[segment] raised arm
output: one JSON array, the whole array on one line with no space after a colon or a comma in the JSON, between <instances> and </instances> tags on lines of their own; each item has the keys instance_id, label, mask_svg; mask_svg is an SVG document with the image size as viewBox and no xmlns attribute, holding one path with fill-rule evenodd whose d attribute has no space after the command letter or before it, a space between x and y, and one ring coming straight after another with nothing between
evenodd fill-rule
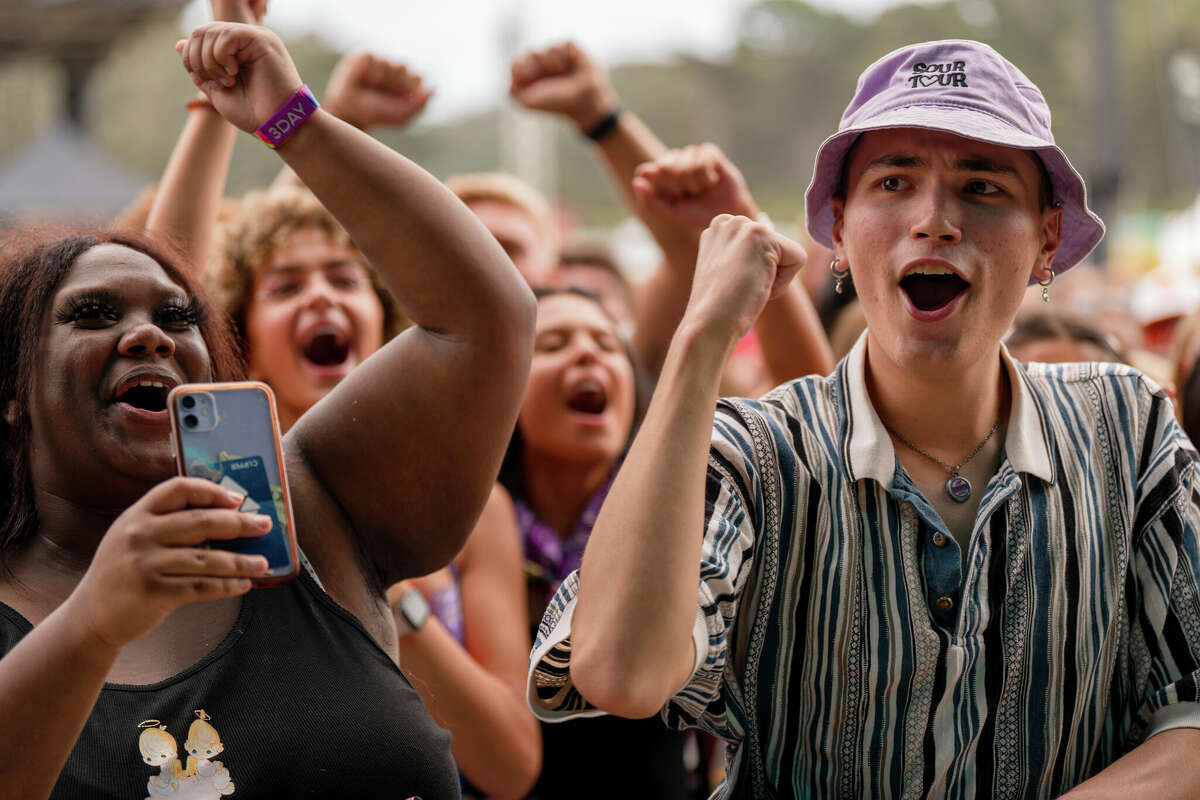
<instances>
[{"instance_id":1,"label":"raised arm","mask_svg":"<svg viewBox=\"0 0 1200 800\"><path fill-rule=\"evenodd\" d=\"M348 231L366 258L382 277L413 325L357 368L291 428L285 445L297 469L309 469L329 499L296 511L324 521L332 514L343 521L331 530L313 530L297 519L298 534L313 559L357 556L374 579L386 583L440 569L460 549L486 501L515 421L531 357L534 303L530 292L496 241L458 199L432 175L354 127L317 108L276 151ZM185 65L224 117L244 131L254 131L294 96L303 85L281 41L266 29L216 23L199 28L180 47Z\"/></svg>"},{"instance_id":2,"label":"raised arm","mask_svg":"<svg viewBox=\"0 0 1200 800\"><path fill-rule=\"evenodd\" d=\"M615 123L595 141L595 146L627 204L633 208L630 184L637 166L666 152L666 147L648 127L631 111L621 108L618 96L606 72L572 41L526 54L512 62L510 95L525 108L557 114L583 136L616 111Z\"/></svg>"},{"instance_id":3,"label":"raised arm","mask_svg":"<svg viewBox=\"0 0 1200 800\"><path fill-rule=\"evenodd\" d=\"M421 77L404 65L364 51L356 51L344 55L335 66L328 81L322 106L326 111L364 131L368 131L381 126L405 126L421 111L434 93L424 85ZM284 164L272 186L303 184L294 172Z\"/></svg>"},{"instance_id":4,"label":"raised arm","mask_svg":"<svg viewBox=\"0 0 1200 800\"><path fill-rule=\"evenodd\" d=\"M497 485L461 554L454 561L459 577L464 636L461 646L433 615L420 630L399 637L400 664L438 723L452 733L452 754L462 773L489 797L515 800L526 795L541 771L541 729L524 701L524 685L530 647L524 579L515 512L508 494ZM448 569L414 582L429 596L449 582ZM397 600L397 589L409 582L389 589L389 600Z\"/></svg>"},{"instance_id":5,"label":"raised arm","mask_svg":"<svg viewBox=\"0 0 1200 800\"><path fill-rule=\"evenodd\" d=\"M639 166L632 184L642 219L657 219L656 229L671 229L674 247L664 248L669 264L653 275L639 293L634 350L650 369L659 369L675 328L687 304L699 248L700 234L715 216L725 213L757 218L760 212L742 175L715 145L706 144L670 151L655 161ZM754 325L773 384L809 374L827 374L833 367L832 352L814 307L800 285L791 285L783 294L767 303Z\"/></svg>"},{"instance_id":6,"label":"raised arm","mask_svg":"<svg viewBox=\"0 0 1200 800\"><path fill-rule=\"evenodd\" d=\"M628 208L642 219L664 252L668 264L687 260L689 271L695 260L695 237L653 215L644 215L634 196L632 182L638 165L657 159L667 152L667 148L635 113L623 108L606 72L572 41L564 44L526 54L512 63L510 93L523 107L559 115L582 135L597 133L594 146ZM615 114L610 123L601 131L596 127Z\"/></svg>"},{"instance_id":7,"label":"raised arm","mask_svg":"<svg viewBox=\"0 0 1200 800\"><path fill-rule=\"evenodd\" d=\"M238 130L217 114L202 92L187 105L188 114L179 138L166 166L146 223L147 233L172 242L186 253L197 278L202 277L210 250ZM211 0L214 20L258 24L266 10L266 0Z\"/></svg>"},{"instance_id":8,"label":"raised arm","mask_svg":"<svg viewBox=\"0 0 1200 800\"><path fill-rule=\"evenodd\" d=\"M705 476L720 374L734 346L757 317L769 298L783 292L804 262L803 248L747 217L717 216L703 235L696 275L687 309L671 343L661 375L645 419L599 515L584 554L571 637L570 675L578 691L597 707L622 716L643 717L653 714L686 682L692 670L694 655L691 635L698 608L702 537L705 521Z\"/></svg>"}]
</instances>

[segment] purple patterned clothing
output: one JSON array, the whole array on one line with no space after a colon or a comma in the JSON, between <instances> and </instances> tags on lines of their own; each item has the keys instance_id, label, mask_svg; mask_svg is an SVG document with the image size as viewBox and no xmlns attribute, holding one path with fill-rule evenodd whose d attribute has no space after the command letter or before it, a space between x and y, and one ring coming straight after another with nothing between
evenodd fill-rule
<instances>
[{"instance_id":1,"label":"purple patterned clothing","mask_svg":"<svg viewBox=\"0 0 1200 800\"><path fill-rule=\"evenodd\" d=\"M516 517L522 544L531 622L536 627L553 595L565 578L579 568L584 550L596 519L620 463L614 465L609 478L596 490L565 538L550 526L541 521L523 499L514 498Z\"/></svg>"}]
</instances>

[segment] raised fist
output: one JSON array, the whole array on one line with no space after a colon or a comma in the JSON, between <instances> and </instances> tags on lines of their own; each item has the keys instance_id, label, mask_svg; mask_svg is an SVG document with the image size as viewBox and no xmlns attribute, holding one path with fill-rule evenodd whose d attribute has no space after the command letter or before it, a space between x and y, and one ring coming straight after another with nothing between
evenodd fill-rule
<instances>
[{"instance_id":1,"label":"raised fist","mask_svg":"<svg viewBox=\"0 0 1200 800\"><path fill-rule=\"evenodd\" d=\"M617 104L617 96L604 70L592 63L585 53L571 41L564 44L529 53L515 60L511 66L511 80L510 93L514 99L526 108L560 114L568 118L582 131L586 131L611 112Z\"/></svg>"},{"instance_id":2,"label":"raised fist","mask_svg":"<svg viewBox=\"0 0 1200 800\"><path fill-rule=\"evenodd\" d=\"M264 27L237 23L215 22L197 27L188 38L177 43L176 48L193 82L207 94L214 108L229 122L244 131L252 132L269 119L303 84L289 54L278 36Z\"/></svg>"},{"instance_id":3,"label":"raised fist","mask_svg":"<svg viewBox=\"0 0 1200 800\"><path fill-rule=\"evenodd\" d=\"M708 227L713 218L720 214L730 214L756 218L759 212L742 175L716 145L702 144L669 151L654 161L643 164L636 169L633 184L635 198L643 210L671 224L692 229L698 233Z\"/></svg>"},{"instance_id":4,"label":"raised fist","mask_svg":"<svg viewBox=\"0 0 1200 800\"><path fill-rule=\"evenodd\" d=\"M403 126L420 112L432 95L432 91L424 87L420 76L408 70L404 65L389 61L366 52L358 52L344 55L333 70L325 93L324 106L329 112L364 131L380 125Z\"/></svg>"},{"instance_id":5,"label":"raised fist","mask_svg":"<svg viewBox=\"0 0 1200 800\"><path fill-rule=\"evenodd\" d=\"M721 214L714 218L700 238L700 248L685 318L706 327L716 326L733 337L731 342L741 338L755 322L768 300L780 295L803 266L807 257L801 245L775 232L766 224L740 216Z\"/></svg>"}]
</instances>

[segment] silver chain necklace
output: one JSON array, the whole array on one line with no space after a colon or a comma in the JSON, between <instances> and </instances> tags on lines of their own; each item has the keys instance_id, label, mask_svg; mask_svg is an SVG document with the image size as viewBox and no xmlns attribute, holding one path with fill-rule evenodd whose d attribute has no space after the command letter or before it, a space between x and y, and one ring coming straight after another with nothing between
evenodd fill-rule
<instances>
[{"instance_id":1,"label":"silver chain necklace","mask_svg":"<svg viewBox=\"0 0 1200 800\"><path fill-rule=\"evenodd\" d=\"M948 470L951 474L945 485L946 491L950 498L960 503L966 502L972 494L972 485L968 479L959 474L960 470L978 454L993 435L1000 425L999 417L984 437L969 454L956 465L951 465L922 449L905 438L885 422L882 423L887 431L910 449L931 460Z\"/></svg>"}]
</instances>

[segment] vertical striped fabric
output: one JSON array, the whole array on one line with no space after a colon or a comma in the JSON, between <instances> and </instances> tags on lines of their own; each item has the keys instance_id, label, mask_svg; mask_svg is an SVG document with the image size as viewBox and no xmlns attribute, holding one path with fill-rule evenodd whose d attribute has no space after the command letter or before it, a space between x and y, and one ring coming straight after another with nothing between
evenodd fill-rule
<instances>
[{"instance_id":1,"label":"vertical striped fabric","mask_svg":"<svg viewBox=\"0 0 1200 800\"><path fill-rule=\"evenodd\" d=\"M829 378L806 378L779 387L760 401L722 400L714 427L706 490L707 520L697 622L697 670L662 712L670 724L708 729L730 742L730 778L718 797L795 798L1053 798L1100 770L1152 734L1173 727L1200 727L1200 590L1198 455L1179 428L1163 391L1132 369L1111 364L1019 365L1003 354L1015 390L1001 467L986 488L962 567L956 543L934 548L931 536L945 527L899 466L892 445L865 393L865 338ZM543 619L530 672L530 705L546 720L596 712L569 684L570 620L578 579L566 580ZM954 602L948 611L934 603L945 596Z\"/></svg>"}]
</instances>

